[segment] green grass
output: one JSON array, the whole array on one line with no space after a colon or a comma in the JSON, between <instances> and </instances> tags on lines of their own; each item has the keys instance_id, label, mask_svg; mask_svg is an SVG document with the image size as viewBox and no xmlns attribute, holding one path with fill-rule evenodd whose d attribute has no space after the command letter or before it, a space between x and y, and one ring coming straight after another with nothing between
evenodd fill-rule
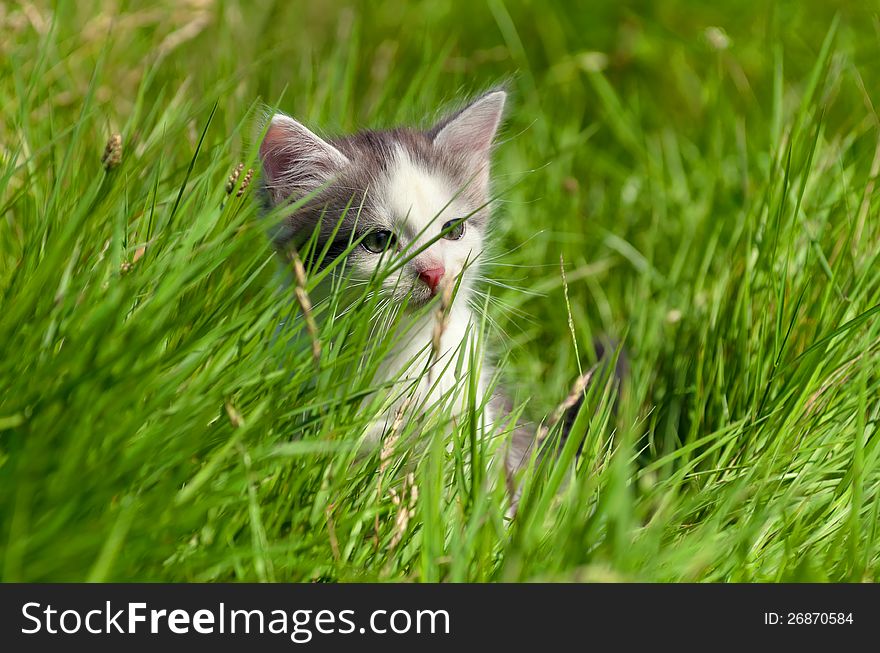
<instances>
[{"instance_id":1,"label":"green grass","mask_svg":"<svg viewBox=\"0 0 880 653\"><path fill-rule=\"evenodd\" d=\"M880 434L880 197L875 186L880 162L880 29L877 15L843 2L632 3L458 3L435 1L382 4L245 2L12 4L0 10L0 470L0 576L4 581L219 580L416 580L877 581L880 577ZM369 301L319 332L321 359L274 336L283 316L305 329L290 288L283 290L251 189L226 199L225 180L238 162L255 167L256 114L262 103L280 108L327 132L431 120L444 105L510 78L513 105L497 153L496 266L486 272L516 290L491 285L489 340L500 361L500 381L535 424L564 400L598 333L624 337L633 369L615 418L599 385L593 385L560 466L534 469L518 518L506 521L504 482L488 462L493 445L473 446L470 424L450 425L441 415L404 423L391 456L356 457L357 438L382 397L368 377L386 342L368 336ZM115 131L124 138L122 164L105 173L100 154ZM574 444L585 448L573 475Z\"/></svg>"}]
</instances>

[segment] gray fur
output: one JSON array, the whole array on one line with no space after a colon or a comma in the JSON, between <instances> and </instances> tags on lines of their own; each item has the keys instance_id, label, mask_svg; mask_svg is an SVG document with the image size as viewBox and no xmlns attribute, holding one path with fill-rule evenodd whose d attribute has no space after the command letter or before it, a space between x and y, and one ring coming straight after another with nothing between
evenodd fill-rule
<instances>
[{"instance_id":1,"label":"gray fur","mask_svg":"<svg viewBox=\"0 0 880 653\"><path fill-rule=\"evenodd\" d=\"M476 159L462 148L435 146L435 140L447 126L471 106L499 91L495 90L486 94L467 107L448 116L429 129L423 130L403 127L379 131L369 130L324 140L319 138L294 121L283 153L267 148L268 134L261 149L264 167L260 193L265 210L312 195L303 206L292 212L272 237L278 249L300 245L317 229L320 248L335 230L337 236L323 265L328 264L353 240L372 228L381 227L385 222L377 212L377 198L396 147L402 148L414 162L431 173L449 180L468 204L468 227L484 230L489 221L490 200L488 183L480 183L480 175L488 175L488 150L483 160ZM266 157L275 157L275 174L271 173ZM347 160L343 165L335 155L336 151Z\"/></svg>"}]
</instances>

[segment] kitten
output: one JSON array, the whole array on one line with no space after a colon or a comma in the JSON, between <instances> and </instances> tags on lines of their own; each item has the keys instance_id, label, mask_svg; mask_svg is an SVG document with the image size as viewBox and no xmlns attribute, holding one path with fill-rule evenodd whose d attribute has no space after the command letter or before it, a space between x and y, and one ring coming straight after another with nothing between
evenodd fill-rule
<instances>
[{"instance_id":1,"label":"kitten","mask_svg":"<svg viewBox=\"0 0 880 653\"><path fill-rule=\"evenodd\" d=\"M347 254L346 269L356 279L369 279L380 265L396 261L400 267L382 281L384 292L406 307L407 333L382 361L376 381L411 385L408 403L426 410L445 401L453 416L462 415L468 406L468 379L477 374L476 406L482 406L482 434L492 433L504 412L502 399L491 390L492 366L479 339L480 319L469 304L486 242L486 232L490 214L490 156L508 96L504 90L492 90L426 130L399 128L382 131L364 131L333 139L323 139L296 120L278 113L272 118L259 150L263 165L262 194L266 208L306 198L283 222L273 236L278 248L298 247L317 230L318 250L332 238L322 265L326 266L359 239L361 244ZM520 428L515 431L505 461L510 472L526 461L533 433ZM417 311L439 293L448 303L448 320L437 344L435 311ZM407 400L403 396L389 406L383 419L369 427L367 439L378 440Z\"/></svg>"}]
</instances>

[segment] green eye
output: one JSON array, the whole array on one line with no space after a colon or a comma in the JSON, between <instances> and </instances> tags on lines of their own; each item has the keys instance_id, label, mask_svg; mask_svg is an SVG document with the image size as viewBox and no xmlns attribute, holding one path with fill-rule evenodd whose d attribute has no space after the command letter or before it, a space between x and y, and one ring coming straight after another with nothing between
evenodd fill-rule
<instances>
[{"instance_id":1,"label":"green eye","mask_svg":"<svg viewBox=\"0 0 880 653\"><path fill-rule=\"evenodd\" d=\"M450 240L459 240L464 235L465 229L465 219L458 219L456 220L451 220L446 222L442 227L443 238Z\"/></svg>"},{"instance_id":2,"label":"green eye","mask_svg":"<svg viewBox=\"0 0 880 653\"><path fill-rule=\"evenodd\" d=\"M366 234L361 243L365 249L373 253L381 253L385 251L396 244L397 238L390 230L379 230L369 232Z\"/></svg>"}]
</instances>

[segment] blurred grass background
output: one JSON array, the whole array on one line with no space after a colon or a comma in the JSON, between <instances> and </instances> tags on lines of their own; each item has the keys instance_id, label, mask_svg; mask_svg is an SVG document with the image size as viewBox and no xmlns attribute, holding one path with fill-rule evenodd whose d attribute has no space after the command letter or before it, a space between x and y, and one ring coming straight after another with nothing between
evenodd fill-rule
<instances>
[{"instance_id":1,"label":"blurred grass background","mask_svg":"<svg viewBox=\"0 0 880 653\"><path fill-rule=\"evenodd\" d=\"M880 278L876 180L880 164L876 102L880 79L880 27L876 5L844 2L458 2L6 2L0 6L0 563L3 580L878 580L878 365ZM576 425L586 449L573 481L561 493L551 470L537 474L535 495L512 525L504 521L503 491L491 483L469 485L459 457L435 446L409 482L404 473L386 480L379 456L356 464L338 447L356 438L363 419L345 403L365 386L331 355L317 374L309 361L270 344L280 309L291 301L274 290L274 262L249 191L220 207L227 177L238 162L254 165L255 119L261 103L275 106L326 133L406 123L429 124L449 104L503 80L511 80L512 106L495 159L501 201L496 216L497 279L530 292L502 288L491 311L504 382L535 422L563 399L579 370L559 270L564 260L572 323L584 366L592 337L602 332L626 339L633 377L616 421L601 409ZM122 162L107 173L100 162L107 138L122 134ZM413 499L395 504L388 488Z\"/></svg>"}]
</instances>

